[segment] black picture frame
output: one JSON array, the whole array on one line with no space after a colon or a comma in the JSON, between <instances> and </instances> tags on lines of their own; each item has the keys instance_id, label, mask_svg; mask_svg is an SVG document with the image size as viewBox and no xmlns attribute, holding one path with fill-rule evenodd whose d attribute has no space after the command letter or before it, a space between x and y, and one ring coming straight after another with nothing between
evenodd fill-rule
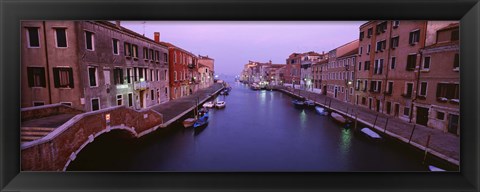
<instances>
[{"instance_id":1,"label":"black picture frame","mask_svg":"<svg viewBox=\"0 0 480 192\"><path fill-rule=\"evenodd\" d=\"M324 0L320 1L304 0L205 0L153 1L149 0L133 1L113 0L86 1L68 0L12 1L2 0L0 4L0 44L0 84L0 136L1 140L0 157L0 191L174 191L335 191L479 191L479 164L480 160L479 139L479 91L480 3L476 0L392 0L388 1L376 0ZM429 172L379 172L324 173L310 172L282 173L263 172L225 173L114 172L20 172L20 143L19 139L20 115L20 20L39 20L268 20L364 20L389 19L412 20L460 20L461 56L461 141L461 155L460 172L433 173Z\"/></svg>"}]
</instances>

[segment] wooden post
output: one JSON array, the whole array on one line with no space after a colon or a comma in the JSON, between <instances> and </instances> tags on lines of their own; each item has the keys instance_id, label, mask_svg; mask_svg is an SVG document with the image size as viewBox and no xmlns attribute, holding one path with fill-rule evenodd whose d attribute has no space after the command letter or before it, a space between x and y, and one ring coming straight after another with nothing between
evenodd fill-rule
<instances>
[{"instance_id":1,"label":"wooden post","mask_svg":"<svg viewBox=\"0 0 480 192\"><path fill-rule=\"evenodd\" d=\"M383 133L384 132L385 134L386 131L389 119L388 117L387 117L384 129Z\"/></svg>"},{"instance_id":2,"label":"wooden post","mask_svg":"<svg viewBox=\"0 0 480 192\"><path fill-rule=\"evenodd\" d=\"M414 133L415 127L416 129L416 125L415 123L412 130L409 140L408 144L409 143L410 144L412 137Z\"/></svg>"},{"instance_id":3,"label":"wooden post","mask_svg":"<svg viewBox=\"0 0 480 192\"><path fill-rule=\"evenodd\" d=\"M329 108L331 111L331 104L332 100L330 98L329 104Z\"/></svg>"},{"instance_id":4,"label":"wooden post","mask_svg":"<svg viewBox=\"0 0 480 192\"><path fill-rule=\"evenodd\" d=\"M375 129L376 124L378 117L378 112L374 121L374 123L372 128Z\"/></svg>"},{"instance_id":5,"label":"wooden post","mask_svg":"<svg viewBox=\"0 0 480 192\"><path fill-rule=\"evenodd\" d=\"M355 116L355 125L354 130L357 131L357 125L358 111Z\"/></svg>"},{"instance_id":6,"label":"wooden post","mask_svg":"<svg viewBox=\"0 0 480 192\"><path fill-rule=\"evenodd\" d=\"M426 146L425 147L424 158L422 162L422 164L424 164L427 156L429 143L430 142L431 134L429 134L427 140Z\"/></svg>"}]
</instances>

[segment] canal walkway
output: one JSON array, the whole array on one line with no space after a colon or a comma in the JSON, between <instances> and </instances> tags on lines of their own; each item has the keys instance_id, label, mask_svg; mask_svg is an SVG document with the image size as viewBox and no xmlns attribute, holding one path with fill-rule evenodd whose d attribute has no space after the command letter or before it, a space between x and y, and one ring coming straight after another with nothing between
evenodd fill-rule
<instances>
[{"instance_id":1,"label":"canal walkway","mask_svg":"<svg viewBox=\"0 0 480 192\"><path fill-rule=\"evenodd\" d=\"M193 110L198 98L199 105L200 105L211 98L219 92L223 87L223 85L219 83L216 83L211 86L203 89L201 89L191 95L185 96L178 99L168 101L168 102L154 106L151 109L160 113L163 115L163 123L160 127L166 127L186 114L192 110Z\"/></svg>"},{"instance_id":2,"label":"canal walkway","mask_svg":"<svg viewBox=\"0 0 480 192\"><path fill-rule=\"evenodd\" d=\"M322 94L313 93L308 91L283 87L277 87L277 89L291 95L303 97L314 101L318 104L336 111L352 118L353 119L357 118L359 122L375 128L377 132L381 132L411 145L423 151L427 148L428 153L447 161L458 166L460 159L460 137L437 129L436 129L417 124L407 122L384 114L335 99ZM430 141L427 140L430 135Z\"/></svg>"}]
</instances>

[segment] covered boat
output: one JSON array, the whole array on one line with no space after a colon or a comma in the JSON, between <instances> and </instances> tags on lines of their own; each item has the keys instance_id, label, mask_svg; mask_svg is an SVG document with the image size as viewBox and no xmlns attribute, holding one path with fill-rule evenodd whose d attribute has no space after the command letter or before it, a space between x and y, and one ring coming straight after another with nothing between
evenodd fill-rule
<instances>
[{"instance_id":1,"label":"covered boat","mask_svg":"<svg viewBox=\"0 0 480 192\"><path fill-rule=\"evenodd\" d=\"M323 115L328 115L328 113L325 108L318 106L316 106L315 109L318 114Z\"/></svg>"},{"instance_id":2,"label":"covered boat","mask_svg":"<svg viewBox=\"0 0 480 192\"><path fill-rule=\"evenodd\" d=\"M315 102L311 100L307 100L303 103L307 106L310 107L314 107L315 106Z\"/></svg>"},{"instance_id":3,"label":"covered boat","mask_svg":"<svg viewBox=\"0 0 480 192\"><path fill-rule=\"evenodd\" d=\"M292 103L293 103L295 107L299 108L303 108L305 104L303 101L297 100L293 100Z\"/></svg>"},{"instance_id":4,"label":"covered boat","mask_svg":"<svg viewBox=\"0 0 480 192\"><path fill-rule=\"evenodd\" d=\"M206 108L211 108L215 106L214 102L210 101L205 103L202 105L202 106Z\"/></svg>"},{"instance_id":5,"label":"covered boat","mask_svg":"<svg viewBox=\"0 0 480 192\"><path fill-rule=\"evenodd\" d=\"M372 139L377 140L381 140L382 138L382 137L372 130L368 128L362 128L361 131L363 134Z\"/></svg>"},{"instance_id":6,"label":"covered boat","mask_svg":"<svg viewBox=\"0 0 480 192\"><path fill-rule=\"evenodd\" d=\"M216 107L220 109L220 108L224 108L226 106L226 102L224 101L217 101L215 104Z\"/></svg>"},{"instance_id":7,"label":"covered boat","mask_svg":"<svg viewBox=\"0 0 480 192\"><path fill-rule=\"evenodd\" d=\"M336 121L342 124L348 123L347 122L347 120L341 115L337 113L333 112L331 113L331 117L335 119Z\"/></svg>"}]
</instances>

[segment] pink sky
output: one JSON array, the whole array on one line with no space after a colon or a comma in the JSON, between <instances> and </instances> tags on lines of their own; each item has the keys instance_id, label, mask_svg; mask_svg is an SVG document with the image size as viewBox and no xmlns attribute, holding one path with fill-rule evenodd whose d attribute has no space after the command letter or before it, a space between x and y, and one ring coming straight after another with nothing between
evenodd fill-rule
<instances>
[{"instance_id":1,"label":"pink sky","mask_svg":"<svg viewBox=\"0 0 480 192\"><path fill-rule=\"evenodd\" d=\"M206 55L215 59L215 70L217 74L238 75L249 60L264 62L271 60L276 64L285 64L285 60L292 52L300 52L315 51L320 53L323 51L327 52L339 46L358 38L359 28L366 21L246 21L129 21L122 21L121 25L147 37L153 39L153 32L160 32L161 40L171 43L195 54Z\"/></svg>"}]
</instances>

